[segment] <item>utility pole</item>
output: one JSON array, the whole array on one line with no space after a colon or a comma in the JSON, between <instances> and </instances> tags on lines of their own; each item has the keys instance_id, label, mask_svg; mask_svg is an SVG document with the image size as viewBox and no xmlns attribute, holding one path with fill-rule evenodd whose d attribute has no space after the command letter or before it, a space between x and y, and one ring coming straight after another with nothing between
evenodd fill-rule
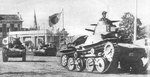
<instances>
[{"instance_id":1,"label":"utility pole","mask_svg":"<svg viewBox=\"0 0 150 77\"><path fill-rule=\"evenodd\" d=\"M136 41L137 31L137 0L135 2L135 12L134 25L134 36L133 43L137 42Z\"/></svg>"}]
</instances>

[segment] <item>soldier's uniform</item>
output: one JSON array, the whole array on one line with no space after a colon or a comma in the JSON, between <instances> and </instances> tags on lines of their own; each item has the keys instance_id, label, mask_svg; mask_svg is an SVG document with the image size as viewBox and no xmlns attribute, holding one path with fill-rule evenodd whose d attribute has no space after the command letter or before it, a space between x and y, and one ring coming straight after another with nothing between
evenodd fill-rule
<instances>
[{"instance_id":1,"label":"soldier's uniform","mask_svg":"<svg viewBox=\"0 0 150 77\"><path fill-rule=\"evenodd\" d=\"M102 14L103 17L98 21L103 21L106 25L106 31L109 32L110 32L111 25L112 26L116 26L112 24L111 20L110 20L107 18L106 17L107 12L105 11L103 11Z\"/></svg>"}]
</instances>

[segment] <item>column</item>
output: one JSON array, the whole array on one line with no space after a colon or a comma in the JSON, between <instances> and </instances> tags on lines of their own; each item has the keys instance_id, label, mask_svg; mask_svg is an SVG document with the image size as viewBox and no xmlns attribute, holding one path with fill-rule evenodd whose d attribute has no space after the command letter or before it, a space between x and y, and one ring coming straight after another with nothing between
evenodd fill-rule
<instances>
[{"instance_id":1,"label":"column","mask_svg":"<svg viewBox=\"0 0 150 77\"><path fill-rule=\"evenodd\" d=\"M35 40L35 36L31 36L33 44L34 44L34 48L35 47L36 41Z\"/></svg>"},{"instance_id":2,"label":"column","mask_svg":"<svg viewBox=\"0 0 150 77\"><path fill-rule=\"evenodd\" d=\"M45 34L45 44L47 44L47 34Z\"/></svg>"},{"instance_id":3,"label":"column","mask_svg":"<svg viewBox=\"0 0 150 77\"><path fill-rule=\"evenodd\" d=\"M24 42L23 37L20 37L21 44L22 43Z\"/></svg>"},{"instance_id":4,"label":"column","mask_svg":"<svg viewBox=\"0 0 150 77\"><path fill-rule=\"evenodd\" d=\"M13 31L14 29L14 24L10 24L10 31Z\"/></svg>"},{"instance_id":5,"label":"column","mask_svg":"<svg viewBox=\"0 0 150 77\"><path fill-rule=\"evenodd\" d=\"M18 24L15 23L14 26L14 31L18 31Z\"/></svg>"},{"instance_id":6,"label":"column","mask_svg":"<svg viewBox=\"0 0 150 77\"><path fill-rule=\"evenodd\" d=\"M6 24L2 24L2 34L3 38L5 38L7 34L7 30L5 29L7 29Z\"/></svg>"}]
</instances>

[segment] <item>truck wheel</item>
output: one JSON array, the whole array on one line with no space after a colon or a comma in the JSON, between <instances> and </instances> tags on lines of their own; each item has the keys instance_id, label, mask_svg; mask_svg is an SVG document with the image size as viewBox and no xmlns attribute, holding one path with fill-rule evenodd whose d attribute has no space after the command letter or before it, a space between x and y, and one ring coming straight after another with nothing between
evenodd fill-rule
<instances>
[{"instance_id":1,"label":"truck wheel","mask_svg":"<svg viewBox=\"0 0 150 77\"><path fill-rule=\"evenodd\" d=\"M22 61L25 62L26 60L26 53L24 53L22 57Z\"/></svg>"},{"instance_id":2,"label":"truck wheel","mask_svg":"<svg viewBox=\"0 0 150 77\"><path fill-rule=\"evenodd\" d=\"M3 60L3 62L7 62L8 60L7 54L7 50L5 49L3 49L2 54L3 58L2 56Z\"/></svg>"},{"instance_id":3,"label":"truck wheel","mask_svg":"<svg viewBox=\"0 0 150 77\"><path fill-rule=\"evenodd\" d=\"M93 58L87 58L86 63L86 70L89 72L93 72L95 67L94 63L95 65Z\"/></svg>"},{"instance_id":4,"label":"truck wheel","mask_svg":"<svg viewBox=\"0 0 150 77\"><path fill-rule=\"evenodd\" d=\"M67 66L68 58L68 56L66 55L62 55L61 58L61 64L63 67Z\"/></svg>"},{"instance_id":5,"label":"truck wheel","mask_svg":"<svg viewBox=\"0 0 150 77\"><path fill-rule=\"evenodd\" d=\"M75 61L76 65L76 71L78 72L83 71L85 65L84 64L83 59L77 58L76 63Z\"/></svg>"},{"instance_id":6,"label":"truck wheel","mask_svg":"<svg viewBox=\"0 0 150 77\"><path fill-rule=\"evenodd\" d=\"M70 57L68 60L67 66L69 71L70 70L71 71L75 69L75 63L74 58Z\"/></svg>"},{"instance_id":7,"label":"truck wheel","mask_svg":"<svg viewBox=\"0 0 150 77\"><path fill-rule=\"evenodd\" d=\"M99 73L103 73L103 72L105 69L106 68L104 59L102 58L96 58L95 62L96 68Z\"/></svg>"}]
</instances>

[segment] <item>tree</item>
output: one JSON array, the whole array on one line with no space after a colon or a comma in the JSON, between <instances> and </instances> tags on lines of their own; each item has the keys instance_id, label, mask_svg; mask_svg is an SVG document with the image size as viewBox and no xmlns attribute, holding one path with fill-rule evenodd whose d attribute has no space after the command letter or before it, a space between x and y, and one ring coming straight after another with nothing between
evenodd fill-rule
<instances>
[{"instance_id":1,"label":"tree","mask_svg":"<svg viewBox=\"0 0 150 77\"><path fill-rule=\"evenodd\" d=\"M146 33L146 37L150 38L150 25L146 25L145 28Z\"/></svg>"},{"instance_id":2,"label":"tree","mask_svg":"<svg viewBox=\"0 0 150 77\"><path fill-rule=\"evenodd\" d=\"M122 17L121 16L122 20L119 25L120 29L121 31L122 29L121 33L122 35L120 36L124 36L122 37L130 39L130 42L133 42L134 28L134 19L135 19L134 15L133 15L129 12L125 13ZM137 39L140 39L145 37L145 28L141 26L142 24L141 20L138 18L137 19Z\"/></svg>"}]
</instances>

